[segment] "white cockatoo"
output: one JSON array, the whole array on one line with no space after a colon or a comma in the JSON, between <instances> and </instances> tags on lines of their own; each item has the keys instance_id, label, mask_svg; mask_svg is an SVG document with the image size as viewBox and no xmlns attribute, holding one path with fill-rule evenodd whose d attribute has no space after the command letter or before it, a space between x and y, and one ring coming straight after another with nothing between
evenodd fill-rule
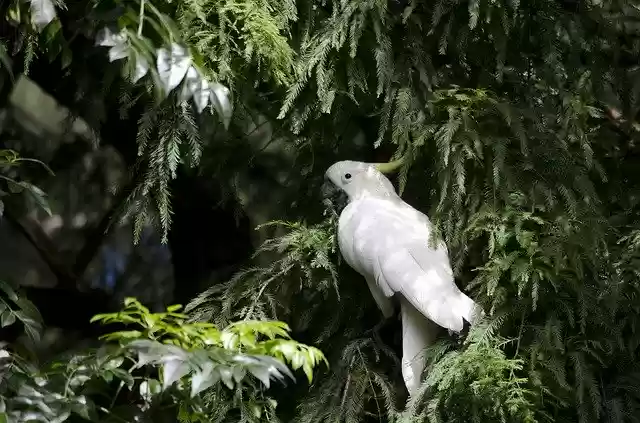
<instances>
[{"instance_id":1,"label":"white cockatoo","mask_svg":"<svg viewBox=\"0 0 640 423\"><path fill-rule=\"evenodd\" d=\"M403 201L397 194L392 184L380 171L391 171L397 164L375 164L352 161L342 161L330 166L325 175L332 185L331 190L346 194L349 202L339 215L338 234L339 249L346 262L355 270L364 277L375 300L385 317L391 317L393 313L391 297L395 295L399 300L401 309L403 353L402 362L402 373L405 384L411 396L420 387L422 373L426 364L423 350L433 342L438 330L437 325L455 332L462 331L465 320L472 325L482 314L481 308L455 285L446 245L441 241L435 249L430 246L429 239L432 228L427 216Z\"/></svg>"}]
</instances>

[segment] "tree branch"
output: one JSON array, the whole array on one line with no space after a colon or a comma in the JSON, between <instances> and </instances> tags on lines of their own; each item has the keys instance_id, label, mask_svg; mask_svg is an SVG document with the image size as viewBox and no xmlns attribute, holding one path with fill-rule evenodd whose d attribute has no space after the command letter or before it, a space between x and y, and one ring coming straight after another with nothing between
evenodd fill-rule
<instances>
[{"instance_id":1,"label":"tree branch","mask_svg":"<svg viewBox=\"0 0 640 423\"><path fill-rule=\"evenodd\" d=\"M82 247L73 261L72 266L60 253L52 240L45 232L37 221L20 213L10 204L5 204L5 216L26 238L38 252L57 279L60 287L78 289L78 282L101 247L107 234L111 223L119 214L123 202L126 198L130 187L126 188L116 198L113 205L103 216L96 227L88 234Z\"/></svg>"},{"instance_id":2,"label":"tree branch","mask_svg":"<svg viewBox=\"0 0 640 423\"><path fill-rule=\"evenodd\" d=\"M60 286L77 289L77 278L55 246L52 240L44 231L38 222L15 211L14 207L5 203L6 206L4 215L26 238L38 252L42 258L56 277Z\"/></svg>"}]
</instances>

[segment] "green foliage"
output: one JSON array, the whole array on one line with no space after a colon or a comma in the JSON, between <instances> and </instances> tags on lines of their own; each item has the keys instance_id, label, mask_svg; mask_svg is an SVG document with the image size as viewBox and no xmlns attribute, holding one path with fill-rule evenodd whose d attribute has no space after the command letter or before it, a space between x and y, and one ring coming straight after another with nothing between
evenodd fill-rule
<instances>
[{"instance_id":1,"label":"green foliage","mask_svg":"<svg viewBox=\"0 0 640 423\"><path fill-rule=\"evenodd\" d=\"M302 22L292 41L300 53L296 76L283 101L280 116L291 130L318 145L330 145L336 139L325 127L339 133L351 116L375 116L378 133L366 141L376 147L391 145L404 160L397 184L408 202L428 213L448 245L459 281L486 308L490 330L477 340L474 330L465 344L450 346L446 355L433 346L436 359L425 375L423 395L412 400L401 419L465 421L632 421L639 405L634 371L619 372L637 356L637 278L633 263L637 246L632 239L637 223L637 178L630 169L638 163L635 158L638 76L631 65L638 49L637 36L629 29L638 22L638 12L628 2L591 2L578 10L563 10L558 2L410 2L403 11L390 1L331 1L298 13ZM368 383L385 375L389 381L398 370L385 356L366 351L367 371L349 372L352 356L339 354L367 331L355 317L342 315L335 325L349 341L322 337L335 371L301 400L301 421L363 421L369 413L394 419L398 400L384 384ZM278 293L307 279L294 274L293 281L276 265L237 275L224 289L217 285L196 302L226 313L262 307L265 315L298 321L298 310L317 310L318 295L301 290L292 298ZM350 272L338 267L339 309L371 307L365 288L355 295ZM310 266L310 257L298 254L297 248L285 248L272 263L282 263L292 256ZM314 335L328 317L319 315L300 327ZM332 238L332 225L324 224L325 234L317 240ZM325 273L317 277L316 291L323 292ZM343 157L332 156L318 171ZM288 237L277 237L265 245L278 244ZM365 345L378 345L372 333ZM293 227L289 239L302 233ZM358 389L339 391L347 385ZM344 392L337 401L335 391Z\"/></svg>"},{"instance_id":2,"label":"green foliage","mask_svg":"<svg viewBox=\"0 0 640 423\"><path fill-rule=\"evenodd\" d=\"M5 282L0 280L0 291L2 295L0 298L0 328L4 328L12 325L18 322L22 324L25 332L31 340L38 340L42 327L42 319L36 307L28 299L23 296L18 294L10 285Z\"/></svg>"},{"instance_id":3,"label":"green foliage","mask_svg":"<svg viewBox=\"0 0 640 423\"><path fill-rule=\"evenodd\" d=\"M294 63L294 53L285 34L297 17L297 10L294 2L290 0L282 1L264 1L244 0L240 1L210 0L190 0L182 3L176 13L180 27L186 34L186 40L202 57L208 70L219 79L231 84L242 82L242 61L264 70L264 78L271 79L278 84L287 84L291 79Z\"/></svg>"},{"instance_id":4,"label":"green foliage","mask_svg":"<svg viewBox=\"0 0 640 423\"><path fill-rule=\"evenodd\" d=\"M294 370L302 368L310 382L313 368L322 361L327 361L318 349L300 344L290 339L288 334L289 328L285 323L253 320L244 320L233 323L221 331L212 323L186 323L187 316L177 312L181 306L169 306L166 313L152 313L135 299L127 298L123 312L97 315L91 320L105 323L123 323L140 325L144 330L120 331L106 335L102 338L108 341L117 341L129 345L128 340L142 338L177 346L184 349L205 348L217 347L250 355L275 357L284 364L290 364ZM257 377L268 387L269 379L249 368L249 371ZM274 368L275 377L279 377L279 369ZM228 386L230 380L224 380Z\"/></svg>"},{"instance_id":5,"label":"green foliage","mask_svg":"<svg viewBox=\"0 0 640 423\"><path fill-rule=\"evenodd\" d=\"M226 128L230 123L232 108L229 89L216 81L229 76L215 74L210 68L203 68L205 59L182 40L190 35L176 23L201 22L203 5L175 9L172 2L153 2L142 0L137 2L103 2L93 10L90 21L85 19L86 8L81 5L74 5L66 12L67 18L79 13L83 18L77 31L84 31L95 40L96 48L103 51L111 65L106 71L102 81L109 87L117 77L120 88L137 94L122 94L124 111L141 102L145 104L146 111L140 119L139 144L139 161L133 176L136 188L129 196L128 206L137 216L135 228L136 241L144 224L155 220L154 209L166 239L171 216L168 182L176 177L176 169L183 161L197 166L201 151L200 141L192 111L201 112L209 105L217 113ZM51 62L60 58L62 68L73 68L71 39L66 38L52 2L47 0L28 3L15 0L8 10L6 18L21 30L27 42L14 47L24 47L24 69L26 74L33 59L40 52L44 52ZM273 54L291 61L291 52L278 34L279 26L267 31L261 31L260 21L276 24L276 19L269 20L268 8L256 22L254 13L248 13L247 4L222 8L221 13L228 12L230 28L238 20L244 18L245 25L236 36L248 36L246 48L236 54L250 62L254 53L261 61L268 50L267 65ZM173 115L178 109L181 120L161 120L168 114ZM279 45L280 51L264 43L269 39ZM150 137L157 133L163 134L150 142ZM112 13L115 7L121 12L117 16Z\"/></svg>"},{"instance_id":6,"label":"green foliage","mask_svg":"<svg viewBox=\"0 0 640 423\"><path fill-rule=\"evenodd\" d=\"M498 422L537 422L539 395L528 387L528 378L517 375L522 375L524 361L520 359L509 359L501 348L506 342L495 344L498 339L493 332L492 324L483 324L472 329L465 341L467 347L461 350L453 348L444 341L430 350L430 363L421 392L411 399L403 416L398 421L458 422L481 421L485 419Z\"/></svg>"},{"instance_id":7,"label":"green foliage","mask_svg":"<svg viewBox=\"0 0 640 423\"><path fill-rule=\"evenodd\" d=\"M386 373L383 364L394 363L394 353L379 340L367 333L363 336L346 332L342 338L348 338L347 342L340 342L340 354L334 358L333 373L322 379L303 400L293 421L308 423L317 423L329 421L357 421L371 412L380 419L395 420L398 414L397 400L398 394L391 378Z\"/></svg>"},{"instance_id":8,"label":"green foliage","mask_svg":"<svg viewBox=\"0 0 640 423\"><path fill-rule=\"evenodd\" d=\"M38 160L20 157L18 153L12 150L0 149L0 219L4 212L5 205L2 198L12 195L20 195L23 200L29 205L34 205L43 210L51 216L51 211L44 192L38 187L26 181L18 180L18 176L16 168L22 163L29 162L37 164L43 167L52 174L53 173L45 164Z\"/></svg>"},{"instance_id":9,"label":"green foliage","mask_svg":"<svg viewBox=\"0 0 640 423\"><path fill-rule=\"evenodd\" d=\"M281 322L251 321L236 322L221 330L208 323L187 323L184 315L177 312L181 306L170 306L165 313L152 313L135 299L127 298L122 312L94 316L93 322L133 325L131 330L118 331L102 336L108 343L97 350L73 355L68 361L57 361L44 368L35 368L15 354L5 349L0 350L0 377L4 381L0 390L0 416L7 421L67 421L73 413L91 421L136 418L152 421L159 411L166 414L170 410L183 421L197 422L234 420L240 416L243 421L258 421L263 415L274 415L276 403L266 395L272 380L282 381L295 378L288 367L303 369L311 382L313 369L325 358L318 349L295 342L289 337L287 325ZM35 332L25 312L15 311L5 303L6 309L2 314L3 327L13 324L5 316L9 310L30 328L29 334ZM30 305L7 286L2 285L4 292L23 308Z\"/></svg>"},{"instance_id":10,"label":"green foliage","mask_svg":"<svg viewBox=\"0 0 640 423\"><path fill-rule=\"evenodd\" d=\"M171 220L170 183L181 167L207 163L201 168L222 191L235 192L235 181L265 156L249 151L246 141L265 121L299 172L288 186L298 204L280 226L286 230L260 246L249 268L200 295L187 309L193 324L175 310L162 314L150 314L132 302L125 314L143 329L115 334L132 361L148 353L165 372L160 356L180 347L180 373L168 391L185 403L183 418L196 414L190 398L177 396L179 382L199 373L185 364L208 338L218 351L267 354L308 371L295 357L306 357L311 367L321 358L306 347L277 350L269 342L287 344L282 326L261 327L257 320L276 319L289 322L295 333L318 341L334 371L317 379L308 391L291 389L282 414L305 422L387 420L476 421L637 422L640 403L638 278L640 180L637 175L640 74L637 68L639 10L630 1L586 1L575 7L557 0L499 1L445 1L329 0L325 1L193 0L182 2L141 0L133 2L104 1L88 16L84 1L57 8L46 26L40 26L34 3L44 11L51 2L16 2L7 14L25 36L7 43L6 52L21 50L26 70L42 55L68 69L72 82L60 87L78 95L77 111L96 129L104 122L99 113L120 109L137 123L138 159L128 206L140 229L148 219L156 219L166 236ZM425 375L422 393L400 414L402 391L393 339L380 339L375 319L380 318L361 278L336 260L334 215L321 222L315 184L329 164L351 153L366 161L375 148L405 159L397 183L406 201L427 213L448 245L458 282L488 311L486 326L475 328L463 344L439 343L429 350L434 359ZM212 420L275 418L273 404L263 395L217 385L204 397ZM222 94L222 83L233 92L235 114L219 94L207 97L223 122L199 112L198 97L189 85L196 87L204 80ZM93 47L97 29L110 28L114 37L94 48L67 38L57 16L75 24ZM112 59L99 73L75 59L97 52ZM237 319L248 319L244 330L232 325L221 331L201 320L226 325ZM174 64L164 68L156 63L177 45ZM348 130L357 127L366 137L359 148ZM3 68L10 62L0 53Z\"/></svg>"},{"instance_id":11,"label":"green foliage","mask_svg":"<svg viewBox=\"0 0 640 423\"><path fill-rule=\"evenodd\" d=\"M336 238L333 231L329 231L335 224L335 220L331 218L318 225L310 226L300 223L272 222L262 227L277 225L289 230L284 235L267 241L255 252L255 259L267 257L268 265L251 267L238 273L228 283L215 286L204 292L188 305L187 309L196 320L212 320L224 322L237 318L246 319L268 319L275 318L283 312L282 306L289 303L291 299L300 296L314 296L319 300L339 297L336 265L332 260L336 252ZM321 310L317 308L304 309L305 319L310 319ZM328 323L327 328L333 326Z\"/></svg>"}]
</instances>

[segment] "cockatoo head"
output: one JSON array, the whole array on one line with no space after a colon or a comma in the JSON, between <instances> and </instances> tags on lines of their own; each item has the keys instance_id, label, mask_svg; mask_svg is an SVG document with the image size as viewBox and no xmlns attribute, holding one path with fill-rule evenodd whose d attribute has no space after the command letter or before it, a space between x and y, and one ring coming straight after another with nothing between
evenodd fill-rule
<instances>
[{"instance_id":1,"label":"cockatoo head","mask_svg":"<svg viewBox=\"0 0 640 423\"><path fill-rule=\"evenodd\" d=\"M328 186L328 194L335 194L336 190L347 195L349 201L366 196L372 196L383 197L397 194L393 186L380 170L387 164L382 164L368 163L353 161L340 161L329 167L324 176L334 187Z\"/></svg>"}]
</instances>

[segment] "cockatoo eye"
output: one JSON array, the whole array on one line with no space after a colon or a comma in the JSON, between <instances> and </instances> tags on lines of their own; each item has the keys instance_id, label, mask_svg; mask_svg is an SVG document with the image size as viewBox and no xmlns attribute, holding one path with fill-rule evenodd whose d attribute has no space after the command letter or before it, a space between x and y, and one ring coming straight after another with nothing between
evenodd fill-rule
<instances>
[{"instance_id":1,"label":"cockatoo eye","mask_svg":"<svg viewBox=\"0 0 640 423\"><path fill-rule=\"evenodd\" d=\"M347 178L347 180L351 179L352 175L350 173L346 173L344 176L346 180Z\"/></svg>"}]
</instances>

